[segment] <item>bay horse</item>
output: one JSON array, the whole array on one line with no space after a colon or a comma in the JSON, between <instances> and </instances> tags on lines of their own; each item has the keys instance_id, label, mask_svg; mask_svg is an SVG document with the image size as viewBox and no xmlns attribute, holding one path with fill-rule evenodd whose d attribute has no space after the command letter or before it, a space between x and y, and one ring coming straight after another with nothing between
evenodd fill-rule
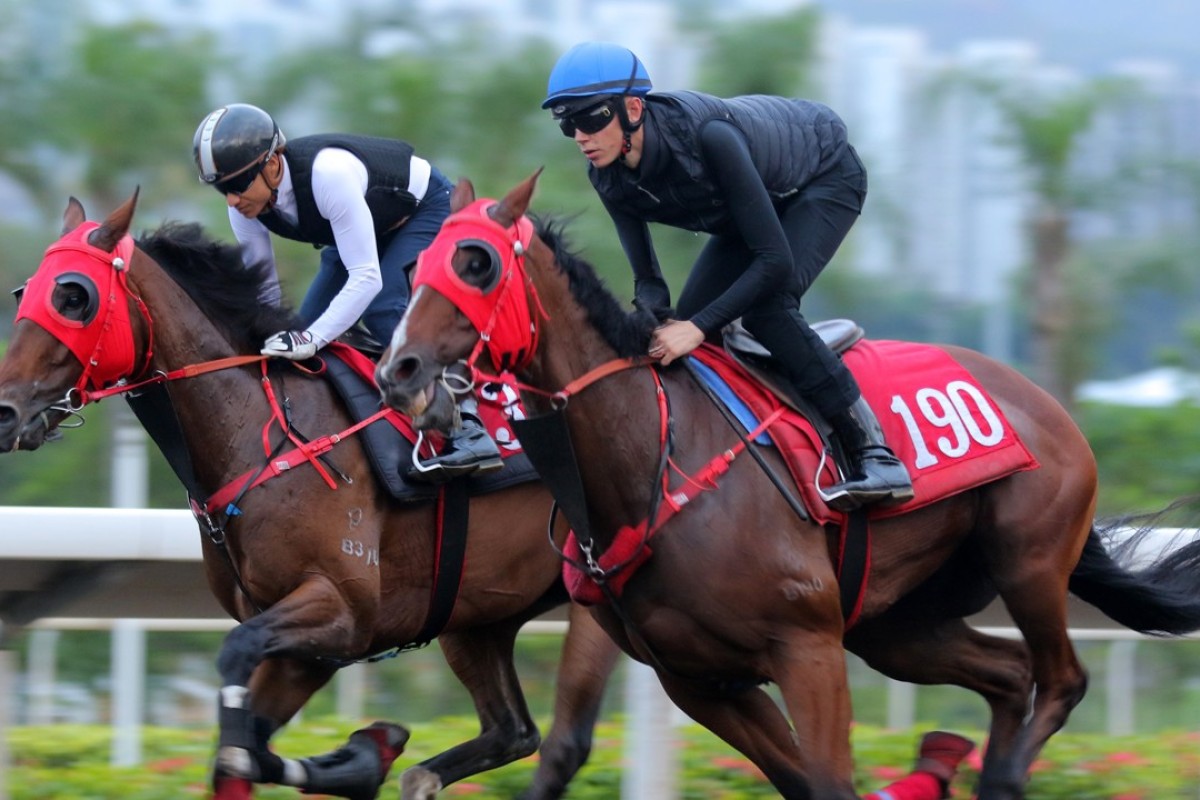
<instances>
[{"instance_id":1,"label":"bay horse","mask_svg":"<svg viewBox=\"0 0 1200 800\"><path fill-rule=\"evenodd\" d=\"M751 759L785 798L852 799L851 713L843 647L889 677L920 684L957 684L979 693L991 708L989 739L978 785L979 798L1006 800L1023 797L1034 758L1084 695L1087 678L1066 631L1068 591L1136 631L1172 635L1200 628L1200 550L1192 544L1133 571L1093 519L1098 489L1096 462L1083 435L1060 404L1014 369L962 347L931 345L935 354L956 360L983 392L959 380L958 399L978 397L965 412L927 392L927 415L935 427L926 457L945 460L959 443L991 436L992 429L970 410L1002 413L1032 459L1025 467L917 508L871 513L868 579L851 628L838 586L839 529L801 516L765 473L788 474L775 448L747 446L754 436L734 429L683 363L664 368L644 357L655 321L642 310L628 313L564 241L561 224L527 217L537 172L499 200L477 199L469 181L460 181L453 195L453 213L418 265L413 298L376 373L387 404L417 414L434 395L434 380L446 366L465 359L479 371L492 364L515 372L528 412L559 464L553 491L580 541L569 562L597 578L604 592L591 610L627 654L654 667L666 692L682 710ZM999 596L1024 640L1010 641L975 630L964 621ZM783 709L760 687L777 684ZM518 433L527 452L535 445L523 427ZM758 451L762 464L732 454ZM728 471L705 471L720 460Z\"/></svg>"},{"instance_id":2,"label":"bay horse","mask_svg":"<svg viewBox=\"0 0 1200 800\"><path fill-rule=\"evenodd\" d=\"M253 355L265 334L295 326L289 310L259 307L261 271L244 267L238 248L207 238L199 225L170 223L135 242L129 233L137 192L102 223L87 222L82 205L72 197L64 215L63 234L25 287L17 322L0 368L0 452L37 449L65 418L108 393L147 393L164 386L190 460L192 501L200 526L207 583L225 611L240 622L224 639L216 662L220 673L219 744L213 779L214 797L229 800L251 797L254 782L283 783L307 792L373 799L409 735L401 726L379 722L353 734L345 746L330 754L301 760L282 759L267 748L270 739L342 665L414 644L431 610L437 509L433 503L400 504L374 479L357 436L342 435L326 453L239 494L235 513L196 507L218 490L264 470L267 448L349 429L353 421L328 383L290 364ZM464 570L453 611L437 636L446 661L473 698L482 727L478 736L405 771L400 783L404 800L432 798L453 781L533 754L541 741L513 665L514 638L525 621L567 601L557 558L546 547L546 517L552 500L541 484L533 480L471 499ZM571 608L553 721L528 798L557 798L587 756L605 682L619 652L588 614Z\"/></svg>"}]
</instances>

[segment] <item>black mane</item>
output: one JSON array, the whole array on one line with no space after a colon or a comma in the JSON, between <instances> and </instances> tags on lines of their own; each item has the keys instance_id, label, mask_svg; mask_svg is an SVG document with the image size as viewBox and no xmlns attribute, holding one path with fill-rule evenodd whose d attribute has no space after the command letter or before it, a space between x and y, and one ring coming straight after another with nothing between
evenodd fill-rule
<instances>
[{"instance_id":1,"label":"black mane","mask_svg":"<svg viewBox=\"0 0 1200 800\"><path fill-rule=\"evenodd\" d=\"M574 252L564 236L564 224L559 220L531 215L538 237L553 251L557 263L567 276L572 294L585 310L591 322L604 339L617 353L618 357L633 357L645 355L648 349L650 336L657 322L652 314L639 310L627 312L596 273L593 266Z\"/></svg>"},{"instance_id":2,"label":"black mane","mask_svg":"<svg viewBox=\"0 0 1200 800\"><path fill-rule=\"evenodd\" d=\"M239 246L221 242L209 237L198 223L167 222L157 230L141 237L136 243L179 284L209 319L223 331L236 351L250 353L258 352L263 340L277 331L300 327L292 311L284 307L264 306L259 299L260 289L270 276L268 265L244 266Z\"/></svg>"}]
</instances>

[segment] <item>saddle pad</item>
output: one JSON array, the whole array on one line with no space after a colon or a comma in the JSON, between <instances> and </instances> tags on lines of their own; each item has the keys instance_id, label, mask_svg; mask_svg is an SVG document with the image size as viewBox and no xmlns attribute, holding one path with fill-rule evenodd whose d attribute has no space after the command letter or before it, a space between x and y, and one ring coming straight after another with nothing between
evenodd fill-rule
<instances>
[{"instance_id":1,"label":"saddle pad","mask_svg":"<svg viewBox=\"0 0 1200 800\"><path fill-rule=\"evenodd\" d=\"M973 376L945 351L931 345L885 340L863 340L841 355L882 425L887 443L908 468L914 484L914 498L905 504L870 511L873 519L905 513L1016 472L1038 468L1038 464L1000 410ZM841 522L845 515L825 505L814 485L822 447L814 427L801 415L788 407L780 421L770 427L770 433L815 520L822 523ZM719 375L759 420L779 409L782 402L721 349L706 343L691 354ZM818 479L826 488L838 480L834 466L827 461Z\"/></svg>"},{"instance_id":2,"label":"saddle pad","mask_svg":"<svg viewBox=\"0 0 1200 800\"><path fill-rule=\"evenodd\" d=\"M393 497L402 502L424 502L434 500L439 488L433 484L406 480L403 475L410 463L417 436L408 417L394 410L383 418L363 428L358 435L377 478ZM509 406L519 406L519 396L513 385L488 383L478 391L480 417L499 446L504 463L503 469L467 478L468 494L473 497L537 479L537 474L512 430L507 417ZM354 422L367 418L380 410L380 395L373 378L376 363L353 348L334 341L322 351L326 376L344 402Z\"/></svg>"}]
</instances>

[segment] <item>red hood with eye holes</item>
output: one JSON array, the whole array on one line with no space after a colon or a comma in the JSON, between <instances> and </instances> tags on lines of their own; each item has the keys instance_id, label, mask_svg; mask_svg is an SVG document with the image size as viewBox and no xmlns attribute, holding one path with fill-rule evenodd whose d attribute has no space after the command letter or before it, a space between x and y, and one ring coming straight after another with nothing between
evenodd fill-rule
<instances>
[{"instance_id":1,"label":"red hood with eye holes","mask_svg":"<svg viewBox=\"0 0 1200 800\"><path fill-rule=\"evenodd\" d=\"M413 292L420 286L428 286L451 301L472 323L479 332L494 363L501 369L519 369L528 364L536 345L536 322L531 302L523 293L528 280L524 267L524 257L533 233L532 223L523 216L507 229L494 221L487 213L498 201L484 198L476 201L446 219L437 237L419 256L413 280ZM460 244L470 240L484 243L493 248L500 259L501 276L493 288L487 291L464 282L454 271L452 260Z\"/></svg>"},{"instance_id":2,"label":"red hood with eye holes","mask_svg":"<svg viewBox=\"0 0 1200 800\"><path fill-rule=\"evenodd\" d=\"M100 225L95 222L85 222L49 247L38 269L27 283L19 305L16 320L29 319L47 331L71 351L84 367L80 388L99 388L131 375L134 365L134 349L127 289L123 278L133 255L134 243L129 234L123 237L113 252L106 252L87 243L87 236ZM96 314L88 322L68 319L53 306L53 295L59 277L68 273L82 274L93 282L98 293Z\"/></svg>"}]
</instances>

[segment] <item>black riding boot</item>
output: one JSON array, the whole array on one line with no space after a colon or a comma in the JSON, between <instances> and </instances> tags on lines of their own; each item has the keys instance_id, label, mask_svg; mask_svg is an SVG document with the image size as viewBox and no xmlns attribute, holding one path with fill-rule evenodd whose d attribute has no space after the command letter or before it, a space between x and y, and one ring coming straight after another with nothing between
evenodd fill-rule
<instances>
[{"instance_id":1,"label":"black riding boot","mask_svg":"<svg viewBox=\"0 0 1200 800\"><path fill-rule=\"evenodd\" d=\"M879 422L865 399L861 397L843 411L828 418L848 463L842 469L846 480L822 491L827 503L836 510L849 511L864 505L879 503L894 505L910 500L914 496L912 483L905 466L885 443Z\"/></svg>"},{"instance_id":2,"label":"black riding boot","mask_svg":"<svg viewBox=\"0 0 1200 800\"><path fill-rule=\"evenodd\" d=\"M468 474L496 470L503 466L501 455L498 447L487 431L478 415L477 403L474 397L467 397L459 403L461 424L452 431L446 441L441 453L421 463L420 467L409 470L408 477L429 482L439 483Z\"/></svg>"}]
</instances>

